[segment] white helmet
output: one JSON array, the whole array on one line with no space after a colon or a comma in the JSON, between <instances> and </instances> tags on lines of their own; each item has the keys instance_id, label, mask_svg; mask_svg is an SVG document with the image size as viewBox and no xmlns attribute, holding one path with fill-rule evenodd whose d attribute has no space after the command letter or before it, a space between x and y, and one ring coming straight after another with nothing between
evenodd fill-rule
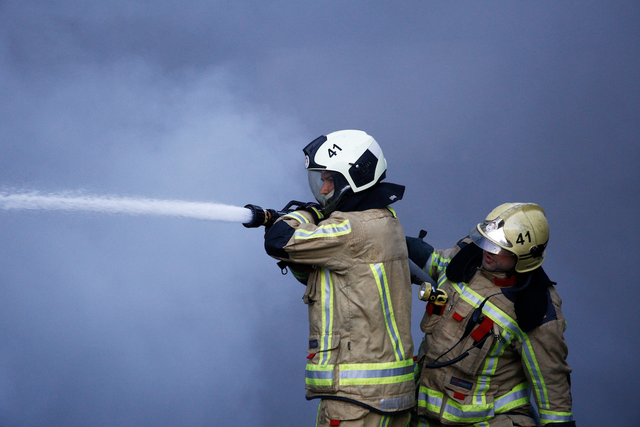
<instances>
[{"instance_id":1,"label":"white helmet","mask_svg":"<svg viewBox=\"0 0 640 427\"><path fill-rule=\"evenodd\" d=\"M346 191L350 189L355 193L369 189L384 178L386 174L387 164L380 147L373 137L362 131L356 130L344 130L331 133L325 136L320 136L306 146L303 150L305 154L305 167L309 173L309 183L315 198L325 210L325 214L331 211ZM322 172L329 172L334 182L334 190L328 194L320 194L323 183Z\"/></svg>"},{"instance_id":2,"label":"white helmet","mask_svg":"<svg viewBox=\"0 0 640 427\"><path fill-rule=\"evenodd\" d=\"M514 270L519 273L529 272L537 268L544 262L546 249L549 237L549 227L544 210L539 205L532 203L505 203L494 209L486 218L484 222L479 224L471 231L470 236L474 243L490 253L498 254L502 248L512 253L518 258Z\"/></svg>"}]
</instances>

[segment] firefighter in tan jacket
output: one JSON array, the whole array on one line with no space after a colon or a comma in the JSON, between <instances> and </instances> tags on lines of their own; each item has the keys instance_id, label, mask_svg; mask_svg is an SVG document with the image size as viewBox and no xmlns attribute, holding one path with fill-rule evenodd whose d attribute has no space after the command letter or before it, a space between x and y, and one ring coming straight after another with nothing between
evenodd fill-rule
<instances>
[{"instance_id":1,"label":"firefighter in tan jacket","mask_svg":"<svg viewBox=\"0 0 640 427\"><path fill-rule=\"evenodd\" d=\"M409 275L407 246L403 229L393 210L388 205L402 198L404 186L378 182L385 177L386 162L376 141L364 132L347 130L319 137L304 149L310 185L319 205L310 205L286 215L269 227L265 235L265 247L268 254L287 263L298 279L307 285L303 300L308 305L310 330L306 372L307 400L321 398L316 426L406 426L409 420L409 411L415 404L413 346L410 327L411 287Z\"/></svg>"},{"instance_id":2,"label":"firefighter in tan jacket","mask_svg":"<svg viewBox=\"0 0 640 427\"><path fill-rule=\"evenodd\" d=\"M412 421L412 425L425 426L459 425L488 427L536 426L530 406L530 394L534 396L542 425L574 426L570 388L570 367L566 364L567 348L563 336L566 323L561 311L561 299L541 266L544 260L549 231L545 214L540 206L530 203L507 203L496 208L478 225L452 249L435 251L419 239L408 238L410 258L437 280L439 289L445 291L449 297L448 304L439 306L429 303L420 326L425 335L418 354L419 376L417 418Z\"/></svg>"}]
</instances>

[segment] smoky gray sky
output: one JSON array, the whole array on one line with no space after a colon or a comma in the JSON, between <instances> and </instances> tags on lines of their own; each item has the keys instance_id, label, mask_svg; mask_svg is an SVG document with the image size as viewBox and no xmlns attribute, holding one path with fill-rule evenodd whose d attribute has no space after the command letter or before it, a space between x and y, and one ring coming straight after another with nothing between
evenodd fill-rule
<instances>
[{"instance_id":1,"label":"smoky gray sky","mask_svg":"<svg viewBox=\"0 0 640 427\"><path fill-rule=\"evenodd\" d=\"M579 426L636 426L637 418L638 339L640 292L633 269L640 259L640 201L640 4L636 1L504 1L306 2L111 0L101 2L0 0L0 187L4 190L72 191L281 208L291 199L310 200L301 148L317 136L341 129L363 129L378 140L388 161L388 181L406 185L405 199L395 206L408 236L428 229L427 241L439 248L450 247L494 207L505 202L535 202L545 207L552 233L544 266L564 300L575 415ZM239 224L156 217L77 213L12 211L0 213L0 426L112 426L313 425L318 403L304 400L304 373L308 327L302 287L290 276L284 276L263 250L263 230L248 230ZM420 339L419 323L424 307L416 298L412 315L415 342Z\"/></svg>"}]
</instances>

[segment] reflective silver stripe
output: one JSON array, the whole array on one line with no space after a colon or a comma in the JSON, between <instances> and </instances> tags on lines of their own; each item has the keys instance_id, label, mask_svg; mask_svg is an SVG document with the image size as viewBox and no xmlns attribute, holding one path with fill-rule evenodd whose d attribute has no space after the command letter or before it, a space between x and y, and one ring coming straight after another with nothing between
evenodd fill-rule
<instances>
[{"instance_id":1,"label":"reflective silver stripe","mask_svg":"<svg viewBox=\"0 0 640 427\"><path fill-rule=\"evenodd\" d=\"M475 398L476 404L482 404L484 395L488 389L491 375L495 370L499 359L506 347L506 344L510 342L511 338L511 333L505 329L503 338L497 340L493 350L487 358L486 367L479 379Z\"/></svg>"},{"instance_id":2,"label":"reflective silver stripe","mask_svg":"<svg viewBox=\"0 0 640 427\"><path fill-rule=\"evenodd\" d=\"M433 273L433 263L434 253L432 252L427 260L426 264L423 266L418 266L424 270L426 267L426 273L431 276Z\"/></svg>"},{"instance_id":3,"label":"reflective silver stripe","mask_svg":"<svg viewBox=\"0 0 640 427\"><path fill-rule=\"evenodd\" d=\"M372 266L376 274L380 293L381 301L387 325L388 332L392 340L397 360L404 360L404 353L394 317L392 304L389 298L388 289L388 284L384 273L382 264L373 264Z\"/></svg>"},{"instance_id":4,"label":"reflective silver stripe","mask_svg":"<svg viewBox=\"0 0 640 427\"><path fill-rule=\"evenodd\" d=\"M482 311L496 322L513 333L522 343L523 352L532 377L534 380L541 408L546 408L550 405L546 398L546 393L544 384L544 380L537 368L537 364L527 336L512 319L496 307L488 300L483 307ZM477 308L481 304L483 299L475 294L466 287L464 283L451 283L461 296Z\"/></svg>"},{"instance_id":5,"label":"reflective silver stripe","mask_svg":"<svg viewBox=\"0 0 640 427\"><path fill-rule=\"evenodd\" d=\"M356 370L342 370L345 369L341 367L340 376L341 379L354 378L380 378L398 376L412 374L414 370L413 364L410 366L403 367L384 369L378 369Z\"/></svg>"},{"instance_id":6,"label":"reflective silver stripe","mask_svg":"<svg viewBox=\"0 0 640 427\"><path fill-rule=\"evenodd\" d=\"M507 394L494 400L494 406L496 413L500 413L502 408L509 404L513 402L521 399L525 399L529 400L529 397L531 393L531 387L527 387L520 390L515 391Z\"/></svg>"},{"instance_id":7,"label":"reflective silver stripe","mask_svg":"<svg viewBox=\"0 0 640 427\"><path fill-rule=\"evenodd\" d=\"M377 363L343 364L339 365L339 380L342 385L351 385L355 386L372 385L407 383L413 384L415 380L414 371L414 363L413 358L397 362Z\"/></svg>"},{"instance_id":8,"label":"reflective silver stripe","mask_svg":"<svg viewBox=\"0 0 640 427\"><path fill-rule=\"evenodd\" d=\"M308 363L306 367L305 374L305 384L312 386L332 386L334 381L334 373L335 365L316 365Z\"/></svg>"},{"instance_id":9,"label":"reflective silver stripe","mask_svg":"<svg viewBox=\"0 0 640 427\"><path fill-rule=\"evenodd\" d=\"M462 419L483 418L487 418L492 417L495 415L493 406L483 411L463 411L448 404L445 404L445 412L450 414L458 418Z\"/></svg>"},{"instance_id":10,"label":"reflective silver stripe","mask_svg":"<svg viewBox=\"0 0 640 427\"><path fill-rule=\"evenodd\" d=\"M448 420L452 421L461 422L468 420L468 422L479 422L493 417L497 414L507 411L511 409L510 404L519 400L524 400L520 404L528 403L531 390L527 382L518 385L510 392L502 396L497 398L491 403L485 403L473 405L462 405L452 400L448 400L449 403L445 404L443 417ZM428 410L435 412L434 408L429 408L428 405L432 405L436 408L440 408L443 400L433 396L428 393L429 389L425 387L420 387L418 397L419 401L418 406L427 407ZM425 401L427 404L420 403Z\"/></svg>"},{"instance_id":11,"label":"reflective silver stripe","mask_svg":"<svg viewBox=\"0 0 640 427\"><path fill-rule=\"evenodd\" d=\"M559 414L551 414L546 411L540 411L540 419L544 421L557 422L567 422L574 421L572 414L563 415Z\"/></svg>"},{"instance_id":12,"label":"reflective silver stripe","mask_svg":"<svg viewBox=\"0 0 640 427\"><path fill-rule=\"evenodd\" d=\"M428 272L430 275L434 273L433 269L434 263L438 272L443 270L447 267L451 260L450 258L445 258L437 253L432 253L429 258L426 265L430 268ZM444 275L441 277L445 277Z\"/></svg>"},{"instance_id":13,"label":"reflective silver stripe","mask_svg":"<svg viewBox=\"0 0 640 427\"><path fill-rule=\"evenodd\" d=\"M308 239L328 237L336 237L342 235L351 233L351 226L349 220L346 220L339 224L330 224L321 226L317 228L313 231L302 229L297 229L294 233L294 238L299 239Z\"/></svg>"},{"instance_id":14,"label":"reflective silver stripe","mask_svg":"<svg viewBox=\"0 0 640 427\"><path fill-rule=\"evenodd\" d=\"M294 212L288 214L287 215L286 213L285 218L288 217L296 220L303 224L309 223L309 220L308 220L302 215L298 213Z\"/></svg>"},{"instance_id":15,"label":"reflective silver stripe","mask_svg":"<svg viewBox=\"0 0 640 427\"><path fill-rule=\"evenodd\" d=\"M406 394L401 396L385 399L380 399L380 404L379 408L383 411L396 411L404 409L409 409L415 406L415 397L411 394Z\"/></svg>"},{"instance_id":16,"label":"reflective silver stripe","mask_svg":"<svg viewBox=\"0 0 640 427\"><path fill-rule=\"evenodd\" d=\"M424 387L420 387L418 395L419 405L420 406L428 407L430 405L438 408L438 409L442 407L443 402L443 398L431 395L422 391ZM420 402L424 402L427 404L420 405ZM437 393L441 395L443 393Z\"/></svg>"},{"instance_id":17,"label":"reflective silver stripe","mask_svg":"<svg viewBox=\"0 0 640 427\"><path fill-rule=\"evenodd\" d=\"M331 347L333 312L333 286L331 278L331 273L329 269L323 268L321 272L322 283L323 282L321 303L322 305L322 326L323 334L321 348L321 355L320 364L327 364L331 355L329 350Z\"/></svg>"},{"instance_id":18,"label":"reflective silver stripe","mask_svg":"<svg viewBox=\"0 0 640 427\"><path fill-rule=\"evenodd\" d=\"M307 369L305 374L306 378L313 379L333 379L333 370L329 371L316 371Z\"/></svg>"},{"instance_id":19,"label":"reflective silver stripe","mask_svg":"<svg viewBox=\"0 0 640 427\"><path fill-rule=\"evenodd\" d=\"M440 277L439 278L437 282L438 286L439 289L445 282L449 281L448 280L446 276L447 275L443 275Z\"/></svg>"}]
</instances>

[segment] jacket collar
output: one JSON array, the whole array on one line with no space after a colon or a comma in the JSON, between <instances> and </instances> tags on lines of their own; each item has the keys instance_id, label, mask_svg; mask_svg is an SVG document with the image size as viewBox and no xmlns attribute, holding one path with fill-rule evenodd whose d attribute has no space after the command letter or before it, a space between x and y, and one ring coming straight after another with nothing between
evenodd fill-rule
<instances>
[{"instance_id":1,"label":"jacket collar","mask_svg":"<svg viewBox=\"0 0 640 427\"><path fill-rule=\"evenodd\" d=\"M365 191L357 193L349 193L344 195L341 201L337 205L335 210L345 212L363 211L371 209L378 209L383 208L402 199L405 190L405 186L389 183L380 183Z\"/></svg>"}]
</instances>

